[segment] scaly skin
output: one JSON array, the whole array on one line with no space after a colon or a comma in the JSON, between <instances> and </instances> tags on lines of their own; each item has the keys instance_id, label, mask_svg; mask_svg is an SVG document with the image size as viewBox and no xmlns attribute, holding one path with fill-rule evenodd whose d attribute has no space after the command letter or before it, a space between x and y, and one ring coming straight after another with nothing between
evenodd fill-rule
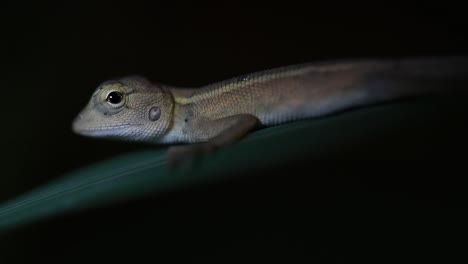
<instances>
[{"instance_id":1,"label":"scaly skin","mask_svg":"<svg viewBox=\"0 0 468 264\"><path fill-rule=\"evenodd\" d=\"M465 88L468 80L468 59L464 57L440 57L440 58L385 60L368 60L314 63L290 66L268 70L242 76L196 89L179 88L158 84L153 84L141 77L128 77L103 83L96 90L88 104L74 121L72 130L81 135L160 144L185 143L206 143L186 146L177 146L172 149L174 159L199 152L205 152L236 141L255 128L276 125L297 120L322 116L355 107L367 105L409 96L417 96L450 90L458 90Z\"/></svg>"}]
</instances>

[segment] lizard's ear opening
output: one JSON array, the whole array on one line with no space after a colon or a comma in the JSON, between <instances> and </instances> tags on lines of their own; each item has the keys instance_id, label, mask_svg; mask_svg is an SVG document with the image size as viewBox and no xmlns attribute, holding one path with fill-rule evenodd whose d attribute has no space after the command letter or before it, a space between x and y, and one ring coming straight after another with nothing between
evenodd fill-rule
<instances>
[{"instance_id":1,"label":"lizard's ear opening","mask_svg":"<svg viewBox=\"0 0 468 264\"><path fill-rule=\"evenodd\" d=\"M159 107L155 106L155 107L150 108L149 113L149 118L151 121L155 121L159 120L159 119L161 116L161 109Z\"/></svg>"}]
</instances>

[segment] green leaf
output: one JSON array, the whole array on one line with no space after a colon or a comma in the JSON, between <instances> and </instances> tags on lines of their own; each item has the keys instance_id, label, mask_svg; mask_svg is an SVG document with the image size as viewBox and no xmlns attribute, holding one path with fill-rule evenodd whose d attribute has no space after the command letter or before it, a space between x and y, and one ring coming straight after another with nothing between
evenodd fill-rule
<instances>
[{"instance_id":1,"label":"green leaf","mask_svg":"<svg viewBox=\"0 0 468 264\"><path fill-rule=\"evenodd\" d=\"M229 176L236 175L240 176L246 171L285 165L296 160L313 160L335 157L347 159L393 158L396 154L410 159L421 158L428 139L435 140L437 128L441 134L451 130L450 125L460 124L460 113L466 114L466 107L456 97L407 101L362 108L322 118L291 123L256 131L238 143L227 147L212 155L199 157L192 163L185 164L173 170L169 169L166 158L166 149L148 150L126 154L101 162L65 175L56 180L4 203L0 208L0 232L64 213L89 208L94 208L161 192L167 192L192 185L225 180ZM364 142L377 142L385 137L387 146L383 151L373 148L371 143L367 143L368 147L363 149ZM408 137L391 137L398 131L403 131ZM413 148L402 150L402 143L408 145L415 144ZM449 123L440 126L441 119Z\"/></svg>"}]
</instances>

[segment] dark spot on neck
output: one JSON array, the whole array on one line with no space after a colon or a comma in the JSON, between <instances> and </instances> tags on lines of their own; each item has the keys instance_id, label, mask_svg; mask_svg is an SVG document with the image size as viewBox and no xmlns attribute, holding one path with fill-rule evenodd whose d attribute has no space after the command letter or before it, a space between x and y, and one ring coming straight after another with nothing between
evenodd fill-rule
<instances>
[{"instance_id":1,"label":"dark spot on neck","mask_svg":"<svg viewBox=\"0 0 468 264\"><path fill-rule=\"evenodd\" d=\"M186 119L185 117L184 122L186 122L187 124L188 120L187 117Z\"/></svg>"}]
</instances>

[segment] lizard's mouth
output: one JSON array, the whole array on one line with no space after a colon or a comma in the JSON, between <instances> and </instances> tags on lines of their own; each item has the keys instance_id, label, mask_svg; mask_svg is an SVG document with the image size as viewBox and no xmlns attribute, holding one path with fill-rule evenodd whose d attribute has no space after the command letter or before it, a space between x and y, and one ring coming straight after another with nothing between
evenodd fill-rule
<instances>
[{"instance_id":1,"label":"lizard's mouth","mask_svg":"<svg viewBox=\"0 0 468 264\"><path fill-rule=\"evenodd\" d=\"M103 126L89 127L81 127L74 123L72 127L72 130L77 134L85 136L117 136L123 132L121 131L127 128L135 126L140 126L143 124L133 124L129 123L116 125Z\"/></svg>"}]
</instances>

